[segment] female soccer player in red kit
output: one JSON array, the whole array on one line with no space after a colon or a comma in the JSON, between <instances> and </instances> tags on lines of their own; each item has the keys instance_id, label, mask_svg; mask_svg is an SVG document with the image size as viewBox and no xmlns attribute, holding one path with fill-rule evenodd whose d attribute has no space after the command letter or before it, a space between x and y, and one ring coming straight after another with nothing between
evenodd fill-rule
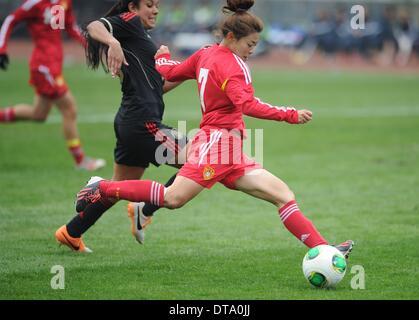
<instances>
[{"instance_id":1,"label":"female soccer player in red kit","mask_svg":"<svg viewBox=\"0 0 419 320\"><path fill-rule=\"evenodd\" d=\"M78 195L77 206L88 206L101 197L119 200L140 201L150 202L162 207L173 209L180 208L206 188L210 189L215 183L220 182L230 189L239 190L260 199L270 202L278 208L280 218L288 230L309 248L328 243L309 220L300 211L293 193L285 183L243 154L244 123L243 114L257 118L288 122L292 124L304 124L312 119L312 113L308 110L300 110L284 107L276 107L263 102L254 96L251 74L245 62L253 52L259 40L259 35L263 28L262 20L247 11L254 5L254 0L228 0L225 9L229 15L222 24L223 42L198 51L182 63L171 60L170 53L167 47L162 46L156 54L156 67L163 77L169 81L183 81L189 79L197 79L203 117L200 126L200 130L194 138L189 150L187 163L181 168L173 184L167 188L155 181L125 181L115 182L92 178L90 182ZM335 246L347 257L353 246L352 239ZM81 238L73 240L83 243Z\"/></svg>"},{"instance_id":2,"label":"female soccer player in red kit","mask_svg":"<svg viewBox=\"0 0 419 320\"><path fill-rule=\"evenodd\" d=\"M46 120L54 103L61 113L63 118L63 129L68 148L74 159L77 169L95 170L105 165L104 160L86 157L80 143L76 121L77 113L75 100L68 88L62 75L63 52L61 31L59 27L59 22L64 20L64 28L70 36L84 46L86 41L78 29L73 13L71 0L27 0L14 12L7 16L0 30L0 69L6 70L9 62L7 51L7 43L14 26L21 22L27 22L31 36L35 44L30 61L30 84L34 87L36 92L33 106L25 104L20 104L0 110L0 123L20 121L25 120L42 122ZM64 13L62 18L54 15L59 12ZM59 10L54 10L54 6L58 6Z\"/></svg>"}]
</instances>

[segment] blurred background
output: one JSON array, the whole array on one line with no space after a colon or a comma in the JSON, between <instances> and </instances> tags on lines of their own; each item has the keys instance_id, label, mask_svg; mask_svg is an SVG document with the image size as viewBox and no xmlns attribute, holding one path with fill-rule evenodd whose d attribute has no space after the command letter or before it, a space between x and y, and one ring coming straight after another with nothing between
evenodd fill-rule
<instances>
[{"instance_id":1,"label":"blurred background","mask_svg":"<svg viewBox=\"0 0 419 320\"><path fill-rule=\"evenodd\" d=\"M410 69L419 67L419 0L399 0L395 1L383 0L360 1L298 0L257 0L253 11L265 21L265 30L253 62L262 64L289 67L350 67L372 68L380 67ZM178 57L189 55L202 46L217 40L217 26L221 16L221 8L225 2L218 0L161 0L158 26L152 33L156 43L169 45ZM81 27L104 14L116 1L109 0L73 0L74 8ZM26 57L30 51L24 48L28 35L25 27L21 25L16 28L12 38L10 49L12 55ZM366 12L365 30L353 30L350 23L352 18L351 9L355 5L362 5ZM12 11L20 5L22 1L0 0L0 23ZM82 58L81 49L76 45L67 48L67 60Z\"/></svg>"}]
</instances>

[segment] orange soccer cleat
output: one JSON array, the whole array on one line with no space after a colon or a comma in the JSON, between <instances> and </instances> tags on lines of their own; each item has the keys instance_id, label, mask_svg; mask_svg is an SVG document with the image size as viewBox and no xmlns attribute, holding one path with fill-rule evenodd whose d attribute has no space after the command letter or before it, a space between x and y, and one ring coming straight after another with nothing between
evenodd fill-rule
<instances>
[{"instance_id":1,"label":"orange soccer cleat","mask_svg":"<svg viewBox=\"0 0 419 320\"><path fill-rule=\"evenodd\" d=\"M71 250L79 252L90 253L93 251L84 245L81 237L79 238L75 238L70 236L67 231L66 225L64 225L58 229L55 234L56 240L61 244L59 245L64 245L68 246Z\"/></svg>"}]
</instances>

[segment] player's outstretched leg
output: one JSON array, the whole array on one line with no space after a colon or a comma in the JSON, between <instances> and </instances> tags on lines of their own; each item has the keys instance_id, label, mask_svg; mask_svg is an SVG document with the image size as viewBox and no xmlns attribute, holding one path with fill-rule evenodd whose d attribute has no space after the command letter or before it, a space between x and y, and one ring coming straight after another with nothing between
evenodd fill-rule
<instances>
[{"instance_id":1,"label":"player's outstretched leg","mask_svg":"<svg viewBox=\"0 0 419 320\"><path fill-rule=\"evenodd\" d=\"M16 118L15 111L12 107L8 107L6 108L0 109L0 123L10 123L15 122Z\"/></svg>"},{"instance_id":2,"label":"player's outstretched leg","mask_svg":"<svg viewBox=\"0 0 419 320\"><path fill-rule=\"evenodd\" d=\"M110 181L97 177L92 177L84 188L77 194L76 207L76 211L79 211L79 215L74 219L79 219L86 211L97 206L103 206L107 205L111 206L119 200L126 200L134 202L149 202L159 206L171 209L180 208L198 194L204 189L201 185L189 179L182 177L177 177L172 186L166 189L163 185L153 181L143 180ZM75 249L64 240L58 237L57 235L65 231L70 237L75 238L81 242L81 235L84 231L80 229L80 225L79 221L71 222L57 230L56 234L57 240L75 250Z\"/></svg>"},{"instance_id":3,"label":"player's outstretched leg","mask_svg":"<svg viewBox=\"0 0 419 320\"><path fill-rule=\"evenodd\" d=\"M149 202L160 207L164 207L170 209L176 209L181 207L201 192L205 188L191 179L181 176L177 176L174 182L170 187L166 189L165 186L157 182L148 180L137 180L115 181L102 180L98 182L100 194L103 198L119 200L125 200L133 202ZM96 191L89 191L89 194Z\"/></svg>"},{"instance_id":4,"label":"player's outstretched leg","mask_svg":"<svg viewBox=\"0 0 419 320\"><path fill-rule=\"evenodd\" d=\"M130 202L127 207L128 215L131 221L131 232L135 239L141 244L143 244L145 240L145 229L152 221L152 217L154 214L160 207L150 203L140 202L141 203ZM177 175L175 174L166 182L165 186L166 188L172 185Z\"/></svg>"},{"instance_id":5,"label":"player's outstretched leg","mask_svg":"<svg viewBox=\"0 0 419 320\"><path fill-rule=\"evenodd\" d=\"M36 122L41 123L46 121L51 110L53 105L53 101L45 97L39 95L35 95L33 105L23 103L8 107L0 110L0 123L9 123L21 121L32 121Z\"/></svg>"},{"instance_id":6,"label":"player's outstretched leg","mask_svg":"<svg viewBox=\"0 0 419 320\"><path fill-rule=\"evenodd\" d=\"M329 243L325 239L315 227L312 222L303 215L298 206L293 193L285 183L275 176L263 169L257 169L238 179L235 183L236 188L253 196L270 202L279 208L279 215L284 225L293 235L307 246L311 248L320 245ZM349 240L335 247L347 257L352 249L354 242Z\"/></svg>"}]
</instances>

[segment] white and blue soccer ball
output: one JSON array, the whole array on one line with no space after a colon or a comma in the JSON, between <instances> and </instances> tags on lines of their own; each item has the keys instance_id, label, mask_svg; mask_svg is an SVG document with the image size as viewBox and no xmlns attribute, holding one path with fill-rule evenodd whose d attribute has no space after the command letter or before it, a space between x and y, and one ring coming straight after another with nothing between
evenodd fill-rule
<instances>
[{"instance_id":1,"label":"white and blue soccer ball","mask_svg":"<svg viewBox=\"0 0 419 320\"><path fill-rule=\"evenodd\" d=\"M319 245L309 250L304 257L302 264L302 267L304 275L311 285L318 288L333 288L343 279L347 268L347 263L345 258L341 252L333 246L327 245Z\"/></svg>"}]
</instances>

